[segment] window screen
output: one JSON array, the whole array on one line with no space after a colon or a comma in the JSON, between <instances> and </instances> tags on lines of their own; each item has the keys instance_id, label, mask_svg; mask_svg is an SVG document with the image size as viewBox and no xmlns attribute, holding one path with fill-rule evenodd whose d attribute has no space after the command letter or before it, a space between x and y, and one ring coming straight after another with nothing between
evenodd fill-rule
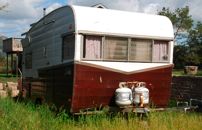
<instances>
[{"instance_id":1,"label":"window screen","mask_svg":"<svg viewBox=\"0 0 202 130\"><path fill-rule=\"evenodd\" d=\"M92 59L101 59L102 45L102 37L100 36L85 36L84 47L84 53L83 57L84 56L83 58Z\"/></svg>"},{"instance_id":2,"label":"window screen","mask_svg":"<svg viewBox=\"0 0 202 130\"><path fill-rule=\"evenodd\" d=\"M32 53L29 53L25 54L25 68L28 69L32 68Z\"/></svg>"},{"instance_id":3,"label":"window screen","mask_svg":"<svg viewBox=\"0 0 202 130\"><path fill-rule=\"evenodd\" d=\"M105 37L104 52L104 60L114 60L127 61L128 49L128 38L124 38L112 37Z\"/></svg>"},{"instance_id":4,"label":"window screen","mask_svg":"<svg viewBox=\"0 0 202 130\"><path fill-rule=\"evenodd\" d=\"M151 62L152 52L152 40L135 39L134 39L131 40L131 45L130 60L135 61Z\"/></svg>"},{"instance_id":5,"label":"window screen","mask_svg":"<svg viewBox=\"0 0 202 130\"><path fill-rule=\"evenodd\" d=\"M168 61L168 41L160 41L156 40L154 41L153 54L153 61Z\"/></svg>"},{"instance_id":6,"label":"window screen","mask_svg":"<svg viewBox=\"0 0 202 130\"><path fill-rule=\"evenodd\" d=\"M74 50L75 46L75 35L67 35L69 36L64 36L63 39L63 51L62 49L63 55L62 53L63 57L64 60L69 59L73 59L74 57L74 52L75 48Z\"/></svg>"}]
</instances>

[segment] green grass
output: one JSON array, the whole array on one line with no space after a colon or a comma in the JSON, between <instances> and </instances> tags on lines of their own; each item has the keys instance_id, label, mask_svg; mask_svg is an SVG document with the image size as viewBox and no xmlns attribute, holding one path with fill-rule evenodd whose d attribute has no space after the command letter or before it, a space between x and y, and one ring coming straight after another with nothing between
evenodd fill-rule
<instances>
[{"instance_id":1,"label":"green grass","mask_svg":"<svg viewBox=\"0 0 202 130\"><path fill-rule=\"evenodd\" d=\"M3 84L7 82L12 82L17 83L19 78L18 76L18 78L14 77L0 77L0 83L4 83Z\"/></svg>"},{"instance_id":2,"label":"green grass","mask_svg":"<svg viewBox=\"0 0 202 130\"><path fill-rule=\"evenodd\" d=\"M16 102L12 98L0 99L0 129L8 130L13 129L26 129L24 130L33 129L38 129L45 130L43 129L58 130L64 130L68 129L79 130L101 130L99 129L106 130L130 130L139 129L137 130L145 129L149 129L154 130L159 129L163 130L170 129L202 129L202 113L192 112L185 114L182 112L169 111L159 112L153 112L149 113L148 118L144 118L144 121L140 120L140 117L137 117L137 114L127 114L124 116L119 113L114 114L105 112L106 113L92 115L82 116L74 116L64 111L60 111L57 115L54 113L54 109L49 106L51 105L44 104L40 106L34 104L30 102L24 103L26 102L20 102L22 103Z\"/></svg>"},{"instance_id":3,"label":"green grass","mask_svg":"<svg viewBox=\"0 0 202 130\"><path fill-rule=\"evenodd\" d=\"M0 74L0 77L7 77L7 74ZM8 77L11 77L11 74L8 74ZM16 74L13 74L13 77L16 77ZM17 76L20 77L20 75Z\"/></svg>"},{"instance_id":4,"label":"green grass","mask_svg":"<svg viewBox=\"0 0 202 130\"><path fill-rule=\"evenodd\" d=\"M193 75L189 73L187 74L185 74L184 71L180 71L178 72L172 72L172 75ZM195 75L194 73L194 76L202 76L202 71L198 71Z\"/></svg>"},{"instance_id":5,"label":"green grass","mask_svg":"<svg viewBox=\"0 0 202 130\"><path fill-rule=\"evenodd\" d=\"M185 103L179 103L178 106L177 105L177 101L173 100L169 100L168 107L173 107L183 106L187 106L187 104ZM189 101L188 104L189 106Z\"/></svg>"}]
</instances>

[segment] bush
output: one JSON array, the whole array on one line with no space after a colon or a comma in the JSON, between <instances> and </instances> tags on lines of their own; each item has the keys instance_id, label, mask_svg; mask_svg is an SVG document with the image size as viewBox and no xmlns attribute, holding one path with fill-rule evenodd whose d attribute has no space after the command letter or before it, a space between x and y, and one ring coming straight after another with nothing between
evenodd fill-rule
<instances>
[{"instance_id":1,"label":"bush","mask_svg":"<svg viewBox=\"0 0 202 130\"><path fill-rule=\"evenodd\" d=\"M7 72L7 67L5 66L3 67L2 68L0 72L2 74L6 74ZM11 67L8 67L8 70L11 70Z\"/></svg>"}]
</instances>

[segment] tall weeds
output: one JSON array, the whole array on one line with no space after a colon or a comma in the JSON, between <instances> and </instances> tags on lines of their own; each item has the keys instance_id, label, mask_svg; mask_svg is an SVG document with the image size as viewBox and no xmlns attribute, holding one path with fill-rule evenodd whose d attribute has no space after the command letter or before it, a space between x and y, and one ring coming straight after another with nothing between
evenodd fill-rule
<instances>
[{"instance_id":1,"label":"tall weeds","mask_svg":"<svg viewBox=\"0 0 202 130\"><path fill-rule=\"evenodd\" d=\"M0 99L0 129L5 129L3 130L12 129L54 129L78 129L91 130L89 129L98 130L102 129L105 130L117 130L152 129L150 130L157 129L161 130L174 129L202 129L202 114L200 113L192 112L185 114L182 112L171 111L155 112L148 113L148 117L141 120L137 113L129 113L124 115L121 113L108 113L104 108L103 113L87 115L74 116L64 110L54 113L53 108L46 104L38 105L34 104L30 102L25 103L21 103L13 101L13 99L9 98L4 99Z\"/></svg>"}]
</instances>

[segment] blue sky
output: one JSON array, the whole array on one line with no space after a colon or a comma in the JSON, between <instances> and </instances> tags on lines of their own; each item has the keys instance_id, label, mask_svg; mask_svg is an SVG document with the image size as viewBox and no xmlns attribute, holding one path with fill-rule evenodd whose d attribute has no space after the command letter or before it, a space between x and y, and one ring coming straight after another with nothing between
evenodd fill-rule
<instances>
[{"instance_id":1,"label":"blue sky","mask_svg":"<svg viewBox=\"0 0 202 130\"><path fill-rule=\"evenodd\" d=\"M0 35L3 35L9 37L21 37L21 34L29 30L30 26L28 26L32 23L36 22L43 17L43 8L47 8L47 13L50 12L55 9L68 4L74 5L87 6L92 6L96 4L101 3L110 9L129 11L134 12L138 12L152 14L157 14L157 11L162 9L162 7L169 7L171 11L174 11L174 9L182 7L189 6L190 8L190 13L196 24L197 21L202 21L202 7L201 9L202 1L200 0L146 0L94 0L0 0L0 6L5 5L7 2L9 5L5 10L9 11L10 12L0 11Z\"/></svg>"}]
</instances>

